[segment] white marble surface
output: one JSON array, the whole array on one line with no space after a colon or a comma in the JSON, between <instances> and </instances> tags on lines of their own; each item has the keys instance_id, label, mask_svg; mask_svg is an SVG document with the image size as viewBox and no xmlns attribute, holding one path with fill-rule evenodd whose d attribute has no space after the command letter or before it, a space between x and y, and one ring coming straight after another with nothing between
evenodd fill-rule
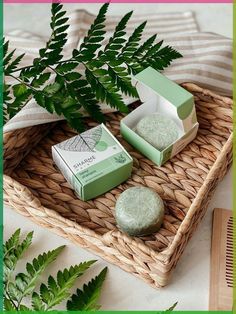
<instances>
[{"instance_id":1,"label":"white marble surface","mask_svg":"<svg viewBox=\"0 0 236 314\"><path fill-rule=\"evenodd\" d=\"M163 310L178 300L177 310L208 310L209 278L210 247L212 212L213 208L218 207L231 208L232 192L231 170L219 185L213 198L210 203L207 214L188 245L173 274L171 282L168 286L159 290L155 290L140 280L114 266L107 263L99 258L44 229L34 224L26 218L18 214L9 208L5 207L4 212L4 235L7 239L15 229L21 227L24 234L30 230L34 230L34 242L32 248L19 265L19 270L23 270L25 263L39 253L66 243L66 248L56 263L49 268L47 274L54 274L58 269L89 259L98 259L98 263L92 268L90 272L78 281L78 285L87 280L105 266L109 266L109 273L102 293L101 302L103 310ZM228 4L127 4L111 4L110 13L123 13L133 8L148 12L164 12L169 11L192 10L196 12L196 16L201 30L216 32L232 38L232 6ZM42 35L46 35L48 30L49 9L47 4L33 4L29 5L17 4L4 4L4 19L5 31L12 29L19 28ZM68 10L78 7L83 7L95 13L99 5L95 4L80 4L76 5L66 4Z\"/></svg>"}]
</instances>

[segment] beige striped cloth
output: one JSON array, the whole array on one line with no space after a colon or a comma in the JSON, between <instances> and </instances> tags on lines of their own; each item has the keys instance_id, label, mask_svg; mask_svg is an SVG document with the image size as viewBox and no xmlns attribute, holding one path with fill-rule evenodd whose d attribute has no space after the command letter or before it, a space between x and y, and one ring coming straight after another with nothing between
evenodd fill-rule
<instances>
[{"instance_id":1,"label":"beige striped cloth","mask_svg":"<svg viewBox=\"0 0 236 314\"><path fill-rule=\"evenodd\" d=\"M139 15L134 15L129 22L127 30L127 35L129 35L135 27L145 20L148 20L145 32L143 37L143 41L153 34L158 33L158 40L164 39L165 44L169 44L182 53L183 58L174 61L170 67L164 71L164 74L178 83L189 82L193 82L222 94L232 96L232 40L228 38L212 33L200 32L193 12L178 12L176 13L167 13ZM56 115L49 114L46 110L38 106L32 98L28 103L19 113L5 124L4 129L5 132L29 126L64 119ZM20 66L29 65L32 60L37 57L39 48L44 46L46 39L30 33L17 30L10 33L5 37L10 40L12 50L16 48L18 54L27 53ZM89 27L94 19L93 15L84 10L76 10L70 14L68 34L68 41L64 50L65 58L69 57L73 49L79 46ZM107 31L107 39L112 34L116 25L120 19L120 16L108 16L106 25ZM129 104L134 100L124 96L125 103ZM107 112L113 110L102 104L102 109Z\"/></svg>"}]
</instances>

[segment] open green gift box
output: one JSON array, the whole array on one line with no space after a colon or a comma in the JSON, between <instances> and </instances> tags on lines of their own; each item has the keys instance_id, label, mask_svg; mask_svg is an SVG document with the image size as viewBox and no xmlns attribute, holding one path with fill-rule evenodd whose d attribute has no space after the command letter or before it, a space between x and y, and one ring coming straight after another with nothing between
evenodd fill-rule
<instances>
[{"instance_id":1,"label":"open green gift box","mask_svg":"<svg viewBox=\"0 0 236 314\"><path fill-rule=\"evenodd\" d=\"M197 121L196 113L193 95L157 71L150 67L137 74L134 78L134 83L136 86L140 99L144 103L121 120L121 134L127 141L143 154L159 166L163 164L168 160L177 154L189 143L196 137L199 125ZM177 140L163 150L160 151L154 147L136 133L135 130L137 124L144 116L157 113L158 113L171 119L175 122L179 129L179 135Z\"/></svg>"}]
</instances>

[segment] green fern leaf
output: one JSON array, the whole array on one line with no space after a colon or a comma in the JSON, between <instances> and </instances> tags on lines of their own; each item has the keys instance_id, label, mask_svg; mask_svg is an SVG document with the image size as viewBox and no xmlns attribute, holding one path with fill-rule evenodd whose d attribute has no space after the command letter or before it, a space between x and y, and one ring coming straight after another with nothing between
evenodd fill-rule
<instances>
[{"instance_id":1,"label":"green fern leaf","mask_svg":"<svg viewBox=\"0 0 236 314\"><path fill-rule=\"evenodd\" d=\"M20 239L20 234L21 230L20 228L16 230L12 235L5 243L3 247L4 251L4 255L5 255L10 252L9 251L17 246L18 246Z\"/></svg>"},{"instance_id":2,"label":"green fern leaf","mask_svg":"<svg viewBox=\"0 0 236 314\"><path fill-rule=\"evenodd\" d=\"M22 304L19 306L19 311L23 311L24 312L28 311L28 312L32 310L28 307Z\"/></svg>"},{"instance_id":3,"label":"green fern leaf","mask_svg":"<svg viewBox=\"0 0 236 314\"><path fill-rule=\"evenodd\" d=\"M18 55L20 56L16 57L16 59L11 62L5 70L5 73L10 73L15 70L16 70L18 65L21 61L25 55L26 54L21 54L23 55Z\"/></svg>"},{"instance_id":4,"label":"green fern leaf","mask_svg":"<svg viewBox=\"0 0 236 314\"><path fill-rule=\"evenodd\" d=\"M32 296L32 300L31 304L34 311L40 311L44 312L45 310L45 305L44 303L37 292L33 292Z\"/></svg>"},{"instance_id":5,"label":"green fern leaf","mask_svg":"<svg viewBox=\"0 0 236 314\"><path fill-rule=\"evenodd\" d=\"M66 61L62 61L63 55L63 49L67 41L68 19L61 3L53 3L51 9L51 35L46 45L39 50L39 57L34 59L32 65L22 69L16 79L23 83L17 87L9 86L5 83L4 90L4 102L3 109L4 121L13 116L26 104L32 95L37 103L49 112L64 116L70 125L77 130L83 131L83 109L91 116L98 121L104 121L104 117L100 109L99 102L104 102L111 107L123 112L128 112L128 108L124 103L121 93L137 98L137 90L132 86L130 75L134 75L150 66L159 71L164 69L175 59L182 56L170 46L162 48L162 42L155 43L156 35L152 36L141 45L140 42L146 23L140 24L126 40L125 36L127 24L133 12L127 13L116 26L114 33L110 38L104 49L102 49L102 43L105 37L105 25L106 15L109 4L105 3L101 8L79 49L74 49L71 58ZM3 46L5 67L5 77L18 71L18 64L24 55L14 58L14 51L8 52L9 43L3 40L1 45ZM55 73L55 80L47 83L51 70ZM11 95L12 87L18 96L12 100ZM81 69L81 65L84 69L79 73L75 72L75 68Z\"/></svg>"},{"instance_id":6,"label":"green fern leaf","mask_svg":"<svg viewBox=\"0 0 236 314\"><path fill-rule=\"evenodd\" d=\"M46 94L51 95L52 95L59 91L61 87L62 86L58 83L57 82L53 83L49 85L46 86L43 90Z\"/></svg>"},{"instance_id":7,"label":"green fern leaf","mask_svg":"<svg viewBox=\"0 0 236 314\"><path fill-rule=\"evenodd\" d=\"M61 107L64 109L68 109L72 107L76 106L77 102L76 99L75 99L70 96L69 96L62 102Z\"/></svg>"},{"instance_id":8,"label":"green fern leaf","mask_svg":"<svg viewBox=\"0 0 236 314\"><path fill-rule=\"evenodd\" d=\"M64 76L67 81L72 82L70 81L75 81L81 78L82 76L80 73L76 72L68 72L70 73L66 73L65 76Z\"/></svg>"},{"instance_id":9,"label":"green fern leaf","mask_svg":"<svg viewBox=\"0 0 236 314\"><path fill-rule=\"evenodd\" d=\"M61 26L66 23L69 19L70 18L67 18L57 19L57 16L55 16L55 18L56 22L55 22L54 26Z\"/></svg>"},{"instance_id":10,"label":"green fern leaf","mask_svg":"<svg viewBox=\"0 0 236 314\"><path fill-rule=\"evenodd\" d=\"M77 289L76 294L73 294L71 298L67 303L67 310L72 311L95 311L99 309L100 305L96 304L100 296L102 286L104 282L107 272L107 268L104 268L98 276L91 280L88 284L83 286L83 290Z\"/></svg>"},{"instance_id":11,"label":"green fern leaf","mask_svg":"<svg viewBox=\"0 0 236 314\"><path fill-rule=\"evenodd\" d=\"M91 265L95 263L95 261L87 261L89 262L80 263L79 265L71 266L68 270L67 268L62 271L58 271L56 280L51 276L49 276L48 281L48 285L41 284L40 289L40 294L34 293L33 299L34 299L33 303L35 308L44 308L46 311L49 310L56 305L60 303L65 299L69 297L71 288L74 284L77 279L84 274L84 273Z\"/></svg>"},{"instance_id":12,"label":"green fern leaf","mask_svg":"<svg viewBox=\"0 0 236 314\"><path fill-rule=\"evenodd\" d=\"M43 93L39 92L36 93L36 91L33 95L35 100L39 106L40 106L44 108L46 107L45 102L45 95ZM49 112L53 113L50 111L49 111Z\"/></svg>"},{"instance_id":13,"label":"green fern leaf","mask_svg":"<svg viewBox=\"0 0 236 314\"><path fill-rule=\"evenodd\" d=\"M129 20L132 15L133 11L129 12L120 20L120 21L116 27L113 36L111 37L110 38L107 45L105 46L104 51L105 52L100 52L101 55L105 55L103 54L110 55L117 55L117 50L118 50L123 47L122 46L123 43L127 41L125 40L127 39L121 38L127 33L124 31Z\"/></svg>"},{"instance_id":14,"label":"green fern leaf","mask_svg":"<svg viewBox=\"0 0 236 314\"><path fill-rule=\"evenodd\" d=\"M3 57L5 57L8 51L9 47L9 41L5 41L5 37L3 37L1 41L1 47L3 47Z\"/></svg>"},{"instance_id":15,"label":"green fern leaf","mask_svg":"<svg viewBox=\"0 0 236 314\"><path fill-rule=\"evenodd\" d=\"M18 97L25 93L27 90L27 88L25 84L19 83L21 84L17 84L13 86L13 93L15 97Z\"/></svg>"},{"instance_id":16,"label":"green fern leaf","mask_svg":"<svg viewBox=\"0 0 236 314\"><path fill-rule=\"evenodd\" d=\"M142 36L142 34L147 22L145 21L136 28L129 38L126 44L121 51L121 52L120 56L124 58L128 58L132 56L136 50L138 46Z\"/></svg>"},{"instance_id":17,"label":"green fern leaf","mask_svg":"<svg viewBox=\"0 0 236 314\"><path fill-rule=\"evenodd\" d=\"M51 10L52 15L55 16L63 7L63 5L59 3L52 3Z\"/></svg>"},{"instance_id":18,"label":"green fern leaf","mask_svg":"<svg viewBox=\"0 0 236 314\"><path fill-rule=\"evenodd\" d=\"M80 111L76 108L68 110L64 110L63 113L63 114L71 127L79 132L83 132L85 128L83 116Z\"/></svg>"},{"instance_id":19,"label":"green fern leaf","mask_svg":"<svg viewBox=\"0 0 236 314\"><path fill-rule=\"evenodd\" d=\"M20 273L16 275L14 283L12 282L9 283L8 286L9 293L12 299L16 301L20 304L23 298L28 295L32 293L36 285L38 279L41 274L46 268L49 264L53 262L61 252L64 247L65 246L61 246L54 250L41 254L36 258L33 259L32 263L27 263L26 268L27 273Z\"/></svg>"},{"instance_id":20,"label":"green fern leaf","mask_svg":"<svg viewBox=\"0 0 236 314\"><path fill-rule=\"evenodd\" d=\"M65 62L67 63L60 64L56 67L56 71L61 74L64 74L73 70L78 66L78 63L72 62Z\"/></svg>"},{"instance_id":21,"label":"green fern leaf","mask_svg":"<svg viewBox=\"0 0 236 314\"><path fill-rule=\"evenodd\" d=\"M88 84L86 80L82 80L87 84L77 89L77 94L76 96L78 100L81 105L90 116L95 120L101 123L102 122L104 122L104 116L99 105L91 88Z\"/></svg>"},{"instance_id":22,"label":"green fern leaf","mask_svg":"<svg viewBox=\"0 0 236 314\"><path fill-rule=\"evenodd\" d=\"M19 108L21 108L24 106L26 101L30 98L31 94L32 93L30 89L26 87L26 85L22 83L18 84L17 84L12 87L13 94L15 98L14 101L10 102L6 101L5 103L6 107L6 112L10 119L11 118L19 111Z\"/></svg>"},{"instance_id":23,"label":"green fern leaf","mask_svg":"<svg viewBox=\"0 0 236 314\"><path fill-rule=\"evenodd\" d=\"M132 86L131 79L129 75L127 75L127 73L126 68L117 66L111 66L110 62L109 64L108 71L111 77L114 84L126 95L132 96L134 97L138 97L138 94L136 88Z\"/></svg>"},{"instance_id":24,"label":"green fern leaf","mask_svg":"<svg viewBox=\"0 0 236 314\"><path fill-rule=\"evenodd\" d=\"M158 51L155 55L155 57L160 57L167 58L171 59L169 58L178 58L182 57L182 55L174 49L173 48L169 46L165 46L165 47Z\"/></svg>"},{"instance_id":25,"label":"green fern leaf","mask_svg":"<svg viewBox=\"0 0 236 314\"><path fill-rule=\"evenodd\" d=\"M45 70L45 66L41 64L36 65L38 66L33 66L28 68L22 69L20 73L20 78L25 81L28 82L29 82L29 79L34 78L35 80L37 76L43 74L41 73Z\"/></svg>"},{"instance_id":26,"label":"green fern leaf","mask_svg":"<svg viewBox=\"0 0 236 314\"><path fill-rule=\"evenodd\" d=\"M8 46L9 44L8 42L4 44L3 48L5 53L4 52L3 62L4 76L9 75L14 71L16 70L18 65L21 61L23 58L25 54L22 54L17 57L14 59L13 59L16 49L12 50L10 53L6 54L8 50Z\"/></svg>"},{"instance_id":27,"label":"green fern leaf","mask_svg":"<svg viewBox=\"0 0 236 314\"><path fill-rule=\"evenodd\" d=\"M67 41L67 35L65 32L69 26L65 23L68 21L68 17L65 17L66 11L62 11L63 6L62 5L57 3L53 3L51 9L51 14L52 12L50 27L51 25L52 35L47 43L45 48L40 50L40 54L41 60L40 58L39 63L42 63L46 65L53 65L58 62L63 58L62 52L63 48Z\"/></svg>"},{"instance_id":28,"label":"green fern leaf","mask_svg":"<svg viewBox=\"0 0 236 314\"><path fill-rule=\"evenodd\" d=\"M113 35L109 40L107 45L105 47L103 53L101 50L99 53L99 61L103 64L94 65L98 68L101 68L106 63L108 67L108 73L111 78L111 82L119 88L124 94L132 96L137 97L136 89L132 86L130 77L128 75L126 68L120 66L123 62L115 59L117 55L117 51L123 47L123 43L127 41L122 37L126 34L125 29L128 22L133 12L131 11L124 16L118 24ZM119 64L113 64L117 62Z\"/></svg>"},{"instance_id":29,"label":"green fern leaf","mask_svg":"<svg viewBox=\"0 0 236 314\"><path fill-rule=\"evenodd\" d=\"M144 61L146 58L154 56L160 49L163 43L163 40L150 47L147 52L143 58Z\"/></svg>"},{"instance_id":30,"label":"green fern leaf","mask_svg":"<svg viewBox=\"0 0 236 314\"><path fill-rule=\"evenodd\" d=\"M10 92L10 87L12 87L4 82L3 89L3 123L5 124L7 122L9 118L8 109L12 100L12 98Z\"/></svg>"},{"instance_id":31,"label":"green fern leaf","mask_svg":"<svg viewBox=\"0 0 236 314\"><path fill-rule=\"evenodd\" d=\"M49 72L45 72L47 73L43 73L41 74L36 78L32 81L32 86L36 88L38 88L45 84L49 79L51 75L51 73Z\"/></svg>"},{"instance_id":32,"label":"green fern leaf","mask_svg":"<svg viewBox=\"0 0 236 314\"><path fill-rule=\"evenodd\" d=\"M78 50L74 50L73 55L78 61L81 60L85 62L91 60L95 55L96 50L101 47L101 43L104 39L105 29L104 31L105 25L106 14L109 4L105 3L101 8L98 14L93 23L88 31L87 35L84 39L83 42L80 47L79 52Z\"/></svg>"},{"instance_id":33,"label":"green fern leaf","mask_svg":"<svg viewBox=\"0 0 236 314\"><path fill-rule=\"evenodd\" d=\"M123 101L121 96L118 92L118 90L112 83L111 78L106 70L90 70L86 67L85 75L93 90L95 91L97 99L110 105L110 106L119 110L122 112L128 112L128 108L127 107Z\"/></svg>"},{"instance_id":34,"label":"green fern leaf","mask_svg":"<svg viewBox=\"0 0 236 314\"><path fill-rule=\"evenodd\" d=\"M9 279L15 269L17 263L23 254L28 248L32 242L33 234L33 232L28 233L25 238L21 243L20 240L20 229L18 229L3 246L3 251L4 255L3 259L4 263L4 282L6 283Z\"/></svg>"},{"instance_id":35,"label":"green fern leaf","mask_svg":"<svg viewBox=\"0 0 236 314\"><path fill-rule=\"evenodd\" d=\"M172 306L165 311L166 312L170 312L174 311L174 310L176 307L178 303L179 302L175 302Z\"/></svg>"},{"instance_id":36,"label":"green fern leaf","mask_svg":"<svg viewBox=\"0 0 236 314\"><path fill-rule=\"evenodd\" d=\"M134 56L137 58L141 56L143 56L144 53L148 52L151 47L152 49L152 45L155 40L157 36L156 34L154 35L149 38L137 49L133 55Z\"/></svg>"},{"instance_id":37,"label":"green fern leaf","mask_svg":"<svg viewBox=\"0 0 236 314\"><path fill-rule=\"evenodd\" d=\"M64 25L59 27L55 30L55 34L56 36L57 34L56 38L59 38L57 37L58 35L59 34L63 33L64 35L64 33L69 27L69 25Z\"/></svg>"},{"instance_id":38,"label":"green fern leaf","mask_svg":"<svg viewBox=\"0 0 236 314\"><path fill-rule=\"evenodd\" d=\"M147 58L147 62L155 69L159 71L160 70L162 70L171 64L172 61L181 57L182 57L182 55L170 46L167 46L157 51L151 58Z\"/></svg>"},{"instance_id":39,"label":"green fern leaf","mask_svg":"<svg viewBox=\"0 0 236 314\"><path fill-rule=\"evenodd\" d=\"M12 312L16 311L16 307L14 305L11 301L11 300L6 297L4 299L4 310L7 311Z\"/></svg>"},{"instance_id":40,"label":"green fern leaf","mask_svg":"<svg viewBox=\"0 0 236 314\"><path fill-rule=\"evenodd\" d=\"M13 57L16 50L17 49L15 49L11 51L8 55L4 56L3 65L5 68L7 66Z\"/></svg>"}]
</instances>

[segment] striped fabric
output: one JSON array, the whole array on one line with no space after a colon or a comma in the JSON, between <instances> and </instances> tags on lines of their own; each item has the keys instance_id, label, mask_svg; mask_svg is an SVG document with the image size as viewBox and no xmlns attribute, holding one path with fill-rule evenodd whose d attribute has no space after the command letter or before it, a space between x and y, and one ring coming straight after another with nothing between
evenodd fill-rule
<instances>
[{"instance_id":1,"label":"striped fabric","mask_svg":"<svg viewBox=\"0 0 236 314\"><path fill-rule=\"evenodd\" d=\"M158 40L164 39L165 44L171 45L183 54L183 58L174 61L170 67L164 71L165 75L178 83L189 82L193 82L199 85L210 89L220 94L232 96L232 40L222 36L212 33L204 33L199 31L194 14L191 12L182 12L180 13L166 13L143 15L134 15L129 22L127 30L127 35L129 35L135 27L145 20L149 20L143 37L143 41L155 33L158 33ZM5 132L15 129L62 119L56 115L51 115L44 109L38 106L32 99L17 115L7 122L4 128ZM19 54L25 52L26 55L20 66L28 65L34 58L38 56L38 49L43 47L46 39L29 33L17 30L10 33L5 37L10 40L12 50L16 48ZM71 13L69 22L70 26L68 30L68 41L65 47L64 53L66 58L71 55L71 51L75 48L79 46L90 25L94 21L94 16L83 10L78 10ZM121 16L108 16L106 25L107 31L107 37L104 43L113 32L116 25ZM108 113L113 110L102 104L102 109ZM131 103L133 99L124 96L124 99L127 104Z\"/></svg>"}]
</instances>

